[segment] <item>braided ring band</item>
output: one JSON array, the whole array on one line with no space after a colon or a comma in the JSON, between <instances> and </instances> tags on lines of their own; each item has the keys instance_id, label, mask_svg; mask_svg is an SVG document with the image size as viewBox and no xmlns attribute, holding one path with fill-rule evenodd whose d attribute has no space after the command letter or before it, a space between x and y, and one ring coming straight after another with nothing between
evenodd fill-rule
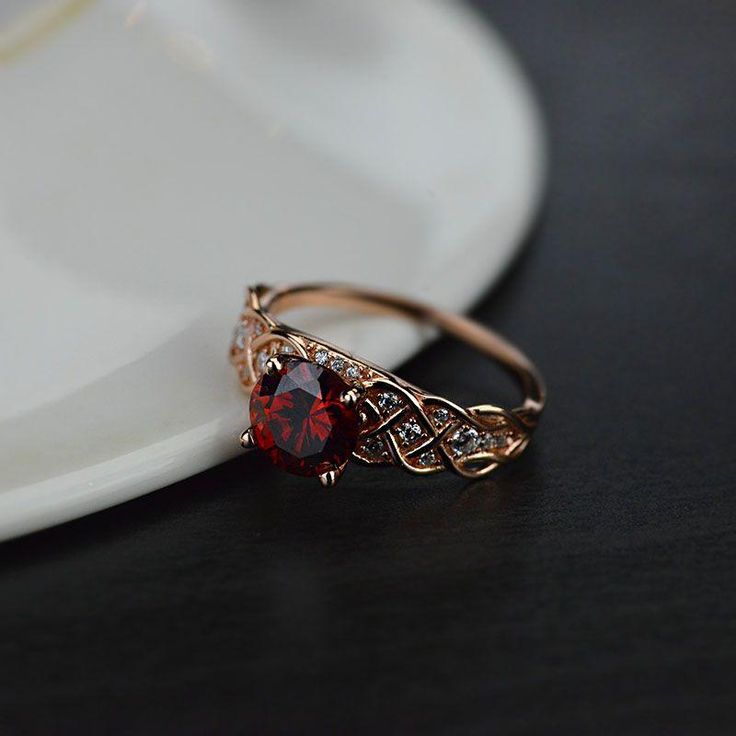
<instances>
[{"instance_id":1,"label":"braided ring band","mask_svg":"<svg viewBox=\"0 0 736 736\"><path fill-rule=\"evenodd\" d=\"M424 475L450 470L467 478L481 478L518 456L526 448L544 406L546 389L536 368L519 350L477 322L407 299L350 286L310 284L282 287L255 286L250 289L230 346L230 358L237 371L242 388L250 394L251 427L240 436L244 449L260 449L276 465L295 474L317 476L325 487L338 481L349 459L371 466L398 466L413 474ZM412 385L391 373L325 341L279 322L276 316L289 309L312 306L335 307L361 312L396 316L432 326L465 343L503 366L517 381L523 392L523 404L511 410L484 403L466 408Z\"/></svg>"}]
</instances>

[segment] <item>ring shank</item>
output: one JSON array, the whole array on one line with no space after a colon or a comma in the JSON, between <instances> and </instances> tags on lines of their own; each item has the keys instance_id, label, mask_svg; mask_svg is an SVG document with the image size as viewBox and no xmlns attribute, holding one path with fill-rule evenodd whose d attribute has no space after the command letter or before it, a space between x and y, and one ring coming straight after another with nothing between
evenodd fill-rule
<instances>
[{"instance_id":1,"label":"ring shank","mask_svg":"<svg viewBox=\"0 0 736 736\"><path fill-rule=\"evenodd\" d=\"M417 323L434 326L446 334L468 345L499 364L519 383L524 396L522 409L527 416L536 418L542 411L546 397L546 390L540 374L534 365L520 350L493 331L466 317L446 312L413 300L367 289L335 284L305 284L296 286L271 287L260 285L253 288L262 308L275 314L280 314L291 309L307 307L331 307L368 314L388 315L408 319Z\"/></svg>"}]
</instances>

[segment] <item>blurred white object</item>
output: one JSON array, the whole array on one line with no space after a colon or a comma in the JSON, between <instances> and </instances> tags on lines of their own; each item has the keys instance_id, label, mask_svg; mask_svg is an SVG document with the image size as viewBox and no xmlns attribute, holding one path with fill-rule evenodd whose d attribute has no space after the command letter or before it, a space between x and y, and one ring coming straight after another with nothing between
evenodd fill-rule
<instances>
[{"instance_id":1,"label":"blurred white object","mask_svg":"<svg viewBox=\"0 0 736 736\"><path fill-rule=\"evenodd\" d=\"M225 355L247 281L349 280L413 294L461 311L494 281L511 259L538 204L543 171L541 124L525 80L498 36L460 5L436 0L246 0L56 1L5 0L0 11L0 320L0 538L8 538L113 505L192 474L238 453L237 433L247 424L246 406ZM386 366L393 366L419 348L421 336L402 328L374 330L351 320L328 332L334 340Z\"/></svg>"}]
</instances>

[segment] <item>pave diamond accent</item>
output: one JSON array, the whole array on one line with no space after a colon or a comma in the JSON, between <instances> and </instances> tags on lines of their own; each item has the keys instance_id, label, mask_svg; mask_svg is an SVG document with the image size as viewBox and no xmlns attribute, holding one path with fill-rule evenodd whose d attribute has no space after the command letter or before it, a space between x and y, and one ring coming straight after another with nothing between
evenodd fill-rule
<instances>
[{"instance_id":1,"label":"pave diamond accent","mask_svg":"<svg viewBox=\"0 0 736 736\"><path fill-rule=\"evenodd\" d=\"M382 412L391 413L399 407L401 403L396 394L389 392L382 392L378 398L378 405Z\"/></svg>"},{"instance_id":2,"label":"pave diamond accent","mask_svg":"<svg viewBox=\"0 0 736 736\"><path fill-rule=\"evenodd\" d=\"M431 451L427 451L419 456L417 459L417 464L422 467L430 467L436 465L438 461L435 452Z\"/></svg>"},{"instance_id":3,"label":"pave diamond accent","mask_svg":"<svg viewBox=\"0 0 736 736\"><path fill-rule=\"evenodd\" d=\"M270 356L267 350L261 350L257 353L256 360L256 366L259 373L263 373L265 369L268 360Z\"/></svg>"},{"instance_id":4,"label":"pave diamond accent","mask_svg":"<svg viewBox=\"0 0 736 736\"><path fill-rule=\"evenodd\" d=\"M330 367L336 372L342 372L344 368L345 364L345 360L341 357L338 356L333 359Z\"/></svg>"},{"instance_id":5,"label":"pave diamond accent","mask_svg":"<svg viewBox=\"0 0 736 736\"><path fill-rule=\"evenodd\" d=\"M479 433L475 428L466 426L459 429L454 433L450 439L450 446L453 452L457 456L462 456L471 454L478 449L480 437Z\"/></svg>"},{"instance_id":6,"label":"pave diamond accent","mask_svg":"<svg viewBox=\"0 0 736 736\"><path fill-rule=\"evenodd\" d=\"M366 439L363 444L363 447L367 454L374 457L380 457L386 454L386 447L383 441L380 437L374 436Z\"/></svg>"},{"instance_id":7,"label":"pave diamond accent","mask_svg":"<svg viewBox=\"0 0 736 736\"><path fill-rule=\"evenodd\" d=\"M358 366L354 364L350 364L347 369L345 373L347 377L353 380L360 378L360 370Z\"/></svg>"},{"instance_id":8,"label":"pave diamond accent","mask_svg":"<svg viewBox=\"0 0 736 736\"><path fill-rule=\"evenodd\" d=\"M480 446L485 450L497 449L505 447L508 441L505 435L490 433L485 433L481 439Z\"/></svg>"},{"instance_id":9,"label":"pave diamond accent","mask_svg":"<svg viewBox=\"0 0 736 736\"><path fill-rule=\"evenodd\" d=\"M315 353L314 360L318 365L325 366L327 365L329 357L328 351L324 349L318 349Z\"/></svg>"},{"instance_id":10,"label":"pave diamond accent","mask_svg":"<svg viewBox=\"0 0 736 736\"><path fill-rule=\"evenodd\" d=\"M244 350L249 334L249 330L247 325L241 322L236 325L233 334L233 342L236 348L240 350Z\"/></svg>"},{"instance_id":11,"label":"pave diamond accent","mask_svg":"<svg viewBox=\"0 0 736 736\"><path fill-rule=\"evenodd\" d=\"M448 422L450 418L450 412L443 407L435 408L432 414L433 419L436 424L441 426Z\"/></svg>"},{"instance_id":12,"label":"pave diamond accent","mask_svg":"<svg viewBox=\"0 0 736 736\"><path fill-rule=\"evenodd\" d=\"M397 432L401 440L404 445L410 445L419 439L422 434L422 430L419 424L414 420L409 420L398 427Z\"/></svg>"}]
</instances>

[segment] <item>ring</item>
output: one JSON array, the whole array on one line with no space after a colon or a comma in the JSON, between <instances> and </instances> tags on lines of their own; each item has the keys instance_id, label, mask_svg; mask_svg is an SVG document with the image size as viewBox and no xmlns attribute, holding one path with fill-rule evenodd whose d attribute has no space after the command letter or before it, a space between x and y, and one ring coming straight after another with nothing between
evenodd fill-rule
<instances>
[{"instance_id":1,"label":"ring","mask_svg":"<svg viewBox=\"0 0 736 736\"><path fill-rule=\"evenodd\" d=\"M420 476L449 470L467 478L481 478L522 454L542 413L546 392L540 373L521 351L478 322L408 299L356 287L324 284L308 284L281 287L258 285L250 288L230 345L230 358L237 371L242 388L250 395L250 427L240 435L241 445L247 450L258 449L276 466L292 474L318 477L323 486L335 485L350 459L369 466L395 466ZM323 340L282 323L276 316L289 309L314 306L339 308L373 314L393 315L438 328L500 364L516 379L523 393L523 404L512 410L484 403L466 408L408 383L392 373Z\"/></svg>"}]
</instances>

